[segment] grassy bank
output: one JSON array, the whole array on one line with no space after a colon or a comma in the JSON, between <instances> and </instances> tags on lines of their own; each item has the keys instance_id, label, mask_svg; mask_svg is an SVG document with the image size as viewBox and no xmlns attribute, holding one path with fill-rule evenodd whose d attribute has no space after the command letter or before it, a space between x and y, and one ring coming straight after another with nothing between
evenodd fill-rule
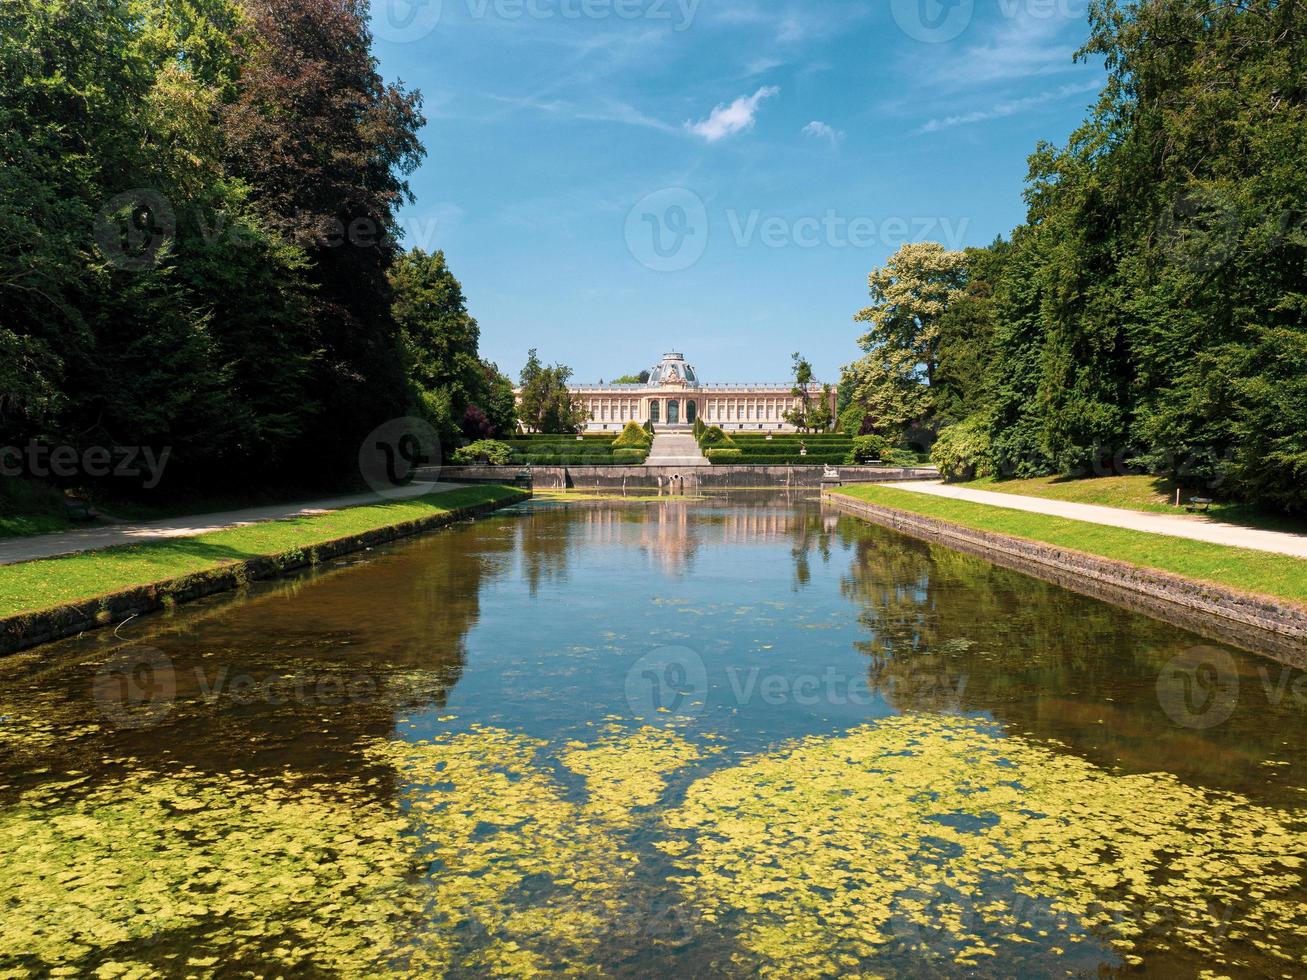
<instances>
[{"instance_id":1,"label":"grassy bank","mask_svg":"<svg viewBox=\"0 0 1307 980\"><path fill-rule=\"evenodd\" d=\"M843 488L838 493L873 504L918 514L976 530L1006 534L1162 571L1243 591L1276 597L1307 606L1307 562L1292 557L1107 526L914 493L880 485L861 485Z\"/></svg>"},{"instance_id":2,"label":"grassy bank","mask_svg":"<svg viewBox=\"0 0 1307 980\"><path fill-rule=\"evenodd\" d=\"M462 508L527 496L522 491L506 486L475 486L407 500L364 505L320 515L273 521L186 538L176 538L0 567L0 618L47 609L139 586L195 574L252 558L308 549L335 539L447 513Z\"/></svg>"},{"instance_id":3,"label":"grassy bank","mask_svg":"<svg viewBox=\"0 0 1307 980\"><path fill-rule=\"evenodd\" d=\"M1003 480L988 478L957 484L974 489L1156 513L1185 514L1186 510L1175 505L1176 485L1164 477L1144 476L1112 476L1088 478L1048 477ZM1205 514L1217 520L1270 530L1307 531L1307 521L1259 512L1245 505L1215 502ZM1181 499L1185 502L1194 497L1207 496L1209 492L1199 487L1181 487Z\"/></svg>"}]
</instances>

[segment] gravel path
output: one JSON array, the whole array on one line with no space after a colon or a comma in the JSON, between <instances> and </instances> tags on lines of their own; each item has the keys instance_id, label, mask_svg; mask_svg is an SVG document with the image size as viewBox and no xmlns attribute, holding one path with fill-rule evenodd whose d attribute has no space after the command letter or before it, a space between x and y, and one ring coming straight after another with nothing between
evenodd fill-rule
<instances>
[{"instance_id":1,"label":"gravel path","mask_svg":"<svg viewBox=\"0 0 1307 980\"><path fill-rule=\"evenodd\" d=\"M170 538L194 536L214 531L257 523L318 514L353 506L414 497L456 489L459 485L446 483L419 483L389 491L385 497L371 492L305 502L255 507L222 512L137 523L122 523L95 525L74 531L0 539L0 565Z\"/></svg>"},{"instance_id":2,"label":"gravel path","mask_svg":"<svg viewBox=\"0 0 1307 980\"><path fill-rule=\"evenodd\" d=\"M952 486L936 481L887 484L901 490L1112 526L1237 547L1307 558L1307 535L1250 528L1213 520L1200 515L1177 514L1168 515Z\"/></svg>"}]
</instances>

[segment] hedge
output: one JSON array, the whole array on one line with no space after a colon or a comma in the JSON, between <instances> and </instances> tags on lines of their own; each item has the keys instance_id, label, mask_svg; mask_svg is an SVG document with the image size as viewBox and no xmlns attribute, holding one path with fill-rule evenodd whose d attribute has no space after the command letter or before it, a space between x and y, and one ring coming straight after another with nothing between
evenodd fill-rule
<instances>
[{"instance_id":1,"label":"hedge","mask_svg":"<svg viewBox=\"0 0 1307 980\"><path fill-rule=\"evenodd\" d=\"M640 464L644 462L648 455L648 450L641 448L619 448L614 450L612 454L616 462L621 463L627 463Z\"/></svg>"},{"instance_id":2,"label":"hedge","mask_svg":"<svg viewBox=\"0 0 1307 980\"><path fill-rule=\"evenodd\" d=\"M735 448L710 448L705 451L705 455L712 464L738 462L741 460L742 454L740 450Z\"/></svg>"}]
</instances>

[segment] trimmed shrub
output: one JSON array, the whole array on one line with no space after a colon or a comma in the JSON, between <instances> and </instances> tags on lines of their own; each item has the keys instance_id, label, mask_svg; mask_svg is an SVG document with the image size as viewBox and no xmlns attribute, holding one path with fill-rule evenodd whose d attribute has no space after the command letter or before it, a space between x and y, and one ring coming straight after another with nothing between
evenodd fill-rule
<instances>
[{"instance_id":1,"label":"trimmed shrub","mask_svg":"<svg viewBox=\"0 0 1307 980\"><path fill-rule=\"evenodd\" d=\"M715 464L726 463L736 463L741 461L743 455L739 449L731 448L715 448L704 451L706 456L710 462Z\"/></svg>"},{"instance_id":2,"label":"trimmed shrub","mask_svg":"<svg viewBox=\"0 0 1307 980\"><path fill-rule=\"evenodd\" d=\"M452 463L462 465L484 463L492 465L508 465L513 455L512 447L503 442L492 440L479 440L455 451L450 459Z\"/></svg>"},{"instance_id":3,"label":"trimmed shrub","mask_svg":"<svg viewBox=\"0 0 1307 980\"><path fill-rule=\"evenodd\" d=\"M639 423L630 420L625 426L619 436L613 441L612 445L616 450L625 449L646 449L651 445L652 439Z\"/></svg>"},{"instance_id":4,"label":"trimmed shrub","mask_svg":"<svg viewBox=\"0 0 1307 980\"><path fill-rule=\"evenodd\" d=\"M648 453L646 449L640 448L618 448L613 451L612 455L616 463L621 464L625 463L636 464L641 464L646 460Z\"/></svg>"},{"instance_id":5,"label":"trimmed shrub","mask_svg":"<svg viewBox=\"0 0 1307 980\"><path fill-rule=\"evenodd\" d=\"M992 475L991 454L992 448L988 427L981 419L971 418L943 429L932 449L931 458L947 482L963 481Z\"/></svg>"},{"instance_id":6,"label":"trimmed shrub","mask_svg":"<svg viewBox=\"0 0 1307 980\"><path fill-rule=\"evenodd\" d=\"M696 417L693 427L693 435L696 440L700 440L706 430L706 426L701 417Z\"/></svg>"},{"instance_id":7,"label":"trimmed shrub","mask_svg":"<svg viewBox=\"0 0 1307 980\"><path fill-rule=\"evenodd\" d=\"M721 448L733 447L736 443L718 426L706 427L699 439L700 446L706 449L713 446Z\"/></svg>"},{"instance_id":8,"label":"trimmed shrub","mask_svg":"<svg viewBox=\"0 0 1307 980\"><path fill-rule=\"evenodd\" d=\"M874 435L855 436L845 459L845 463L854 464L880 461L891 448L891 444L884 436Z\"/></svg>"}]
</instances>

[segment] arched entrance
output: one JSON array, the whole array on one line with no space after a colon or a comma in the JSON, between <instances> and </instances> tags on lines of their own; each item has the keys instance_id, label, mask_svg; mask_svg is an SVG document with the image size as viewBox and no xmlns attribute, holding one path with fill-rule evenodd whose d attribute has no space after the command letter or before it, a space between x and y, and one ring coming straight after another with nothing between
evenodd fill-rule
<instances>
[{"instance_id":1,"label":"arched entrance","mask_svg":"<svg viewBox=\"0 0 1307 980\"><path fill-rule=\"evenodd\" d=\"M675 400L669 400L667 404L667 423L670 425L678 424L680 420L679 417L679 401Z\"/></svg>"},{"instance_id":2,"label":"arched entrance","mask_svg":"<svg viewBox=\"0 0 1307 980\"><path fill-rule=\"evenodd\" d=\"M697 412L696 403L692 400L688 400L686 404L686 424L694 424L697 417Z\"/></svg>"},{"instance_id":3,"label":"arched entrance","mask_svg":"<svg viewBox=\"0 0 1307 980\"><path fill-rule=\"evenodd\" d=\"M650 423L660 423L660 402L656 400L650 402Z\"/></svg>"}]
</instances>

